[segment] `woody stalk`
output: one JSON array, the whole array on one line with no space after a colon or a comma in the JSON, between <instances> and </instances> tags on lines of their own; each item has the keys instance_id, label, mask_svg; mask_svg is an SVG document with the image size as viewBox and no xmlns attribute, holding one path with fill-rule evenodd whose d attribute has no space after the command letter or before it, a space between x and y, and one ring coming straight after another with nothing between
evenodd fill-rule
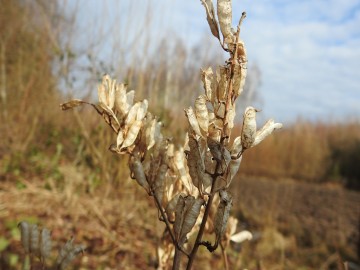
<instances>
[{"instance_id":1,"label":"woody stalk","mask_svg":"<svg viewBox=\"0 0 360 270\"><path fill-rule=\"evenodd\" d=\"M170 139L163 136L161 130L162 125L158 118L148 111L148 103L146 99L135 102L135 90L128 91L127 86L105 75L98 89L99 102L95 104L75 99L60 105L64 111L84 104L91 105L115 133L114 141L108 149L116 154L129 156L130 176L152 197L159 212L160 220L166 226L158 247L158 269L168 269L172 264L172 269L179 269L181 265L186 265L186 269L191 270L199 247L204 246L212 253L218 246L222 247L225 268L229 269L225 250L230 241L243 241L252 237L250 232L235 233L237 220L230 216L232 197L229 191L229 187L239 169L244 151L257 145L275 130L281 128L282 124L276 123L270 118L262 128L257 129L256 120L257 109L248 106L244 112L241 135L235 138L231 137L236 111L236 101L243 91L247 70L247 57L244 43L240 38L241 25L246 16L244 11L236 28L232 29L232 6L230 0L217 0L217 15L211 0L202 0L211 32L219 41L221 46L229 55L228 60L214 71L210 67L200 70L204 91L195 101L194 106L184 110L189 124L184 146L175 146ZM205 234L209 236L214 233L214 241L203 241Z\"/></svg>"}]
</instances>

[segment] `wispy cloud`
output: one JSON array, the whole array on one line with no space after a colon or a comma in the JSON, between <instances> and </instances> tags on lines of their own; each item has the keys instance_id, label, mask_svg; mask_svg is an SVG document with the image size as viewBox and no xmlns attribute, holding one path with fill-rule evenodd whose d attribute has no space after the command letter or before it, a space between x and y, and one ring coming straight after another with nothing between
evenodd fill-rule
<instances>
[{"instance_id":1,"label":"wispy cloud","mask_svg":"<svg viewBox=\"0 0 360 270\"><path fill-rule=\"evenodd\" d=\"M249 15L244 23L241 34L247 45L249 64L257 63L262 73L261 95L264 102L263 112L267 116L275 117L281 121L292 121L299 117L314 120L318 119L325 120L331 118L342 119L347 117L360 118L360 2L356 0L316 0L293 1L277 0L263 0L259 1L247 0L233 0L233 21L235 25L243 10ZM172 32L185 40L191 46L199 42L205 35L210 33L205 18L205 12L199 0L157 0L151 2L155 12L153 20L154 34L158 36ZM115 5L120 11L122 5L127 5L131 2L137 7L139 13L144 13L145 6L140 6L147 1L133 0L120 3L116 1L105 1L109 7ZM95 1L85 1L84 8L87 15L97 9L99 2ZM124 20L138 20L138 18L128 18L126 12L122 12L120 17ZM112 15L104 24L113 23Z\"/></svg>"}]
</instances>

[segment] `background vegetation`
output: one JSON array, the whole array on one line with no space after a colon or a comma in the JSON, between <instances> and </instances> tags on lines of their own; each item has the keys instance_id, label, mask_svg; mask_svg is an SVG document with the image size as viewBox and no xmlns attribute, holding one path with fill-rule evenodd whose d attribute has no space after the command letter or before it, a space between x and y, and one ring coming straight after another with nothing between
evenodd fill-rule
<instances>
[{"instance_id":1,"label":"background vegetation","mask_svg":"<svg viewBox=\"0 0 360 270\"><path fill-rule=\"evenodd\" d=\"M162 118L165 129L181 143L186 125L183 110L197 95L200 88L199 67L223 62L222 56L212 53L212 47L196 47L189 51L179 40L175 46L163 40L156 47L161 54L151 54L139 65L139 56L119 45L118 51L126 53L126 61L118 54L109 66L96 58L97 42L77 49L74 40L76 11L69 15L54 1L0 0L0 121L0 269L19 269L24 257L20 247L17 223L24 219L41 224L53 230L52 234L60 246L73 234L77 241L88 245L87 253L77 261L76 269L147 269L155 266L156 256L154 249L162 228L158 228L157 213L141 190L128 177L127 160L122 160L106 150L114 139L103 123L99 124L93 112L87 110L62 113L58 106L80 85L86 90L79 93L91 100L97 82L104 72L110 72L127 82L138 94L137 99L148 97L152 109ZM265 141L260 147L250 150L245 154L238 181L232 182L235 196L234 208L241 221L240 227L257 233L255 240L234 249L229 259L233 266L251 269L315 269L336 267L339 254L343 259L359 263L360 171L360 126L358 122L334 123L309 122L299 119ZM248 95L243 99L248 102L256 99L260 76L260 68L250 64L250 77L247 83ZM211 261L204 251L201 267L221 266L220 254L215 254ZM146 20L141 31L146 34Z\"/></svg>"}]
</instances>

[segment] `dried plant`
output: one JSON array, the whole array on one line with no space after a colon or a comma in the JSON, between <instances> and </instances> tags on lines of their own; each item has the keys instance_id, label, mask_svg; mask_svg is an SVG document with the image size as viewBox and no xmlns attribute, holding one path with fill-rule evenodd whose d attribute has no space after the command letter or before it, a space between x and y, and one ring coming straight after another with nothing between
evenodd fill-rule
<instances>
[{"instance_id":1,"label":"dried plant","mask_svg":"<svg viewBox=\"0 0 360 270\"><path fill-rule=\"evenodd\" d=\"M231 28L232 15L231 0L217 0L217 19L211 0L202 0L212 34L218 39L222 47L230 56L224 65L217 68L215 72L209 67L200 72L205 93L197 98L193 107L184 110L189 123L189 128L183 146L176 149L170 139L163 136L161 130L161 122L148 111L148 103L146 99L134 103L134 91L128 91L126 84L118 83L106 74L98 88L99 104L94 104L75 99L60 105L64 111L84 104L92 105L116 134L116 141L108 148L113 152L120 155L128 155L131 176L154 200L159 212L160 219L166 226L158 251L158 269L168 269L172 261L172 269L180 269L182 254L186 257L187 270L192 268L198 249L202 245L212 252L220 245L223 250L225 267L228 268L225 250L230 241L241 242L252 237L251 233L246 231L235 234L237 220L230 213L233 199L229 191L229 187L239 169L244 151L258 144L275 130L281 128L282 124L269 120L261 129L257 131L256 114L259 110L248 106L244 113L241 136L232 139L231 132L234 125L235 111L235 102L242 92L245 85L247 57L244 43L240 38L240 28L246 13L242 14L236 29ZM203 241L203 233L215 233L215 242ZM195 241L191 246L188 240L194 235Z\"/></svg>"},{"instance_id":2,"label":"dried plant","mask_svg":"<svg viewBox=\"0 0 360 270\"><path fill-rule=\"evenodd\" d=\"M46 261L50 256L52 246L51 235L50 231L46 228L42 228L40 231L36 224L30 224L25 221L21 221L18 226L20 228L21 238L21 242L26 254L30 256L31 269L42 269L42 270L46 269ZM51 269L64 270L69 265L78 254L84 252L86 246L80 245L73 246L73 242L74 238L71 238L59 251L55 264ZM35 267L34 256L39 258L41 266L39 268Z\"/></svg>"}]
</instances>

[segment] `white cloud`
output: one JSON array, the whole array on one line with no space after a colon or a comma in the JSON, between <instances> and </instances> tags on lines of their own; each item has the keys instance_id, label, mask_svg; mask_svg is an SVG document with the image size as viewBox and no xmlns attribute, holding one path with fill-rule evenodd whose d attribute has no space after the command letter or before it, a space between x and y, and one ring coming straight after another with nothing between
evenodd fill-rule
<instances>
[{"instance_id":1,"label":"white cloud","mask_svg":"<svg viewBox=\"0 0 360 270\"><path fill-rule=\"evenodd\" d=\"M249 62L256 62L262 71L262 85L261 89L264 103L264 114L286 121L294 120L298 117L313 119L326 119L330 116L340 118L353 114L360 119L360 4L358 0L316 0L293 1L277 0L264 0L260 1L246 0L233 0L233 20L234 26L244 9L248 15L243 27L241 34L247 45ZM160 36L165 33L173 32L184 39L190 46L196 44L206 34L211 36L205 17L205 12L199 0L156 0L151 2L156 13L152 19L154 26L154 34ZM144 14L144 7L139 6L146 1L132 1L140 13ZM99 2L86 2L87 13L92 11ZM135 20L134 27L139 17L127 18L127 14L123 12L121 20ZM107 2L109 8L117 1ZM104 24L110 23L105 20Z\"/></svg>"}]
</instances>

